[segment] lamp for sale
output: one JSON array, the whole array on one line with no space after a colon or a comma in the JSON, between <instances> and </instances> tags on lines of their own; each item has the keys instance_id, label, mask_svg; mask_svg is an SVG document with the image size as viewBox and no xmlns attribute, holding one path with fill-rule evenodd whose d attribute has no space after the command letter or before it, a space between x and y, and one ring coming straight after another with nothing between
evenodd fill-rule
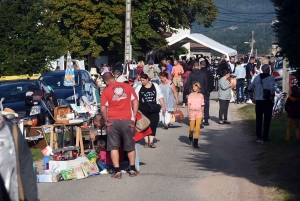
<instances>
[{"instance_id":1,"label":"lamp for sale","mask_svg":"<svg viewBox=\"0 0 300 201\"><path fill-rule=\"evenodd\" d=\"M96 68L91 68L90 73L92 75L98 75Z\"/></svg>"}]
</instances>

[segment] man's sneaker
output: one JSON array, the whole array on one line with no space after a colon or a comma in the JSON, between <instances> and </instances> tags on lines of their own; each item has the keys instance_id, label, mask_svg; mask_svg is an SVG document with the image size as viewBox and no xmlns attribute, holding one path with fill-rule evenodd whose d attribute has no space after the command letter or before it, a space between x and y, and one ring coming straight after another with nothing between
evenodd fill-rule
<instances>
[{"instance_id":1,"label":"man's sneaker","mask_svg":"<svg viewBox=\"0 0 300 201\"><path fill-rule=\"evenodd\" d=\"M206 121L202 123L204 126L209 126L210 124L209 125L208 121Z\"/></svg>"},{"instance_id":2,"label":"man's sneaker","mask_svg":"<svg viewBox=\"0 0 300 201\"><path fill-rule=\"evenodd\" d=\"M259 138L257 138L256 141L257 143L261 143L263 141Z\"/></svg>"},{"instance_id":3,"label":"man's sneaker","mask_svg":"<svg viewBox=\"0 0 300 201\"><path fill-rule=\"evenodd\" d=\"M251 100L247 100L246 103L248 104L252 104L252 101Z\"/></svg>"},{"instance_id":4,"label":"man's sneaker","mask_svg":"<svg viewBox=\"0 0 300 201\"><path fill-rule=\"evenodd\" d=\"M108 173L107 169L103 169L105 170L100 171L100 174L108 174Z\"/></svg>"}]
</instances>

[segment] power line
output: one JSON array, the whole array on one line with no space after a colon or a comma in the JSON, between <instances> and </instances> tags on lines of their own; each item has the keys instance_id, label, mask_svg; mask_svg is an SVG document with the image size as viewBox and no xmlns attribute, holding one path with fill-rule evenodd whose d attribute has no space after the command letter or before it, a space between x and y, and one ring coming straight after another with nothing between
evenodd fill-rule
<instances>
[{"instance_id":1,"label":"power line","mask_svg":"<svg viewBox=\"0 0 300 201\"><path fill-rule=\"evenodd\" d=\"M217 7L219 9L224 10L235 13L246 14L250 14L251 15L254 13L248 13L235 11L223 8L216 6L214 7ZM255 13L258 14L275 14L275 12L268 12L266 13Z\"/></svg>"},{"instance_id":2,"label":"power line","mask_svg":"<svg viewBox=\"0 0 300 201\"><path fill-rule=\"evenodd\" d=\"M216 19L215 21L229 22L238 23L249 23L249 21L234 21L226 20ZM268 23L266 22L254 22L257 23ZM251 20L250 18L249 20ZM265 20L265 19L264 18L264 20ZM270 23L271 23L271 22L270 21Z\"/></svg>"},{"instance_id":3,"label":"power line","mask_svg":"<svg viewBox=\"0 0 300 201\"><path fill-rule=\"evenodd\" d=\"M264 14L263 16L259 16L255 18L250 19L246 21L239 22L235 24L233 24L229 26L227 26L215 28L208 30L203 31L203 32L207 32L212 30L216 30L220 29L227 28L238 25L238 24L242 24L246 22L250 23L249 22L249 20L252 20L260 18L265 16Z\"/></svg>"},{"instance_id":4,"label":"power line","mask_svg":"<svg viewBox=\"0 0 300 201\"><path fill-rule=\"evenodd\" d=\"M265 14L269 15L273 15L276 13L238 13L234 12L232 13L228 13L218 12L218 14L231 15L265 15Z\"/></svg>"}]
</instances>

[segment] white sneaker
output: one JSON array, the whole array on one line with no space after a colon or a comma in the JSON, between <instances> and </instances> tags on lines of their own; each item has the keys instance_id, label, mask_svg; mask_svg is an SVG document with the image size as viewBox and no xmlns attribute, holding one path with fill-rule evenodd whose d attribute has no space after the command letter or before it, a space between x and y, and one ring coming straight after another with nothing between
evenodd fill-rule
<instances>
[{"instance_id":1,"label":"white sneaker","mask_svg":"<svg viewBox=\"0 0 300 201\"><path fill-rule=\"evenodd\" d=\"M247 100L246 103L248 104L252 104L252 101L251 100Z\"/></svg>"},{"instance_id":2,"label":"white sneaker","mask_svg":"<svg viewBox=\"0 0 300 201\"><path fill-rule=\"evenodd\" d=\"M107 169L103 169L105 170L100 171L100 174L108 174L108 173Z\"/></svg>"}]
</instances>

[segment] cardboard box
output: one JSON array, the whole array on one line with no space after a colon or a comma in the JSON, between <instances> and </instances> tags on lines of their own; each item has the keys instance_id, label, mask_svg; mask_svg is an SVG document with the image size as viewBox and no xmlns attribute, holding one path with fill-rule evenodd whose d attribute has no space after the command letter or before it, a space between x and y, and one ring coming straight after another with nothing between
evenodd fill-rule
<instances>
[{"instance_id":1,"label":"cardboard box","mask_svg":"<svg viewBox=\"0 0 300 201\"><path fill-rule=\"evenodd\" d=\"M45 173L37 175L37 182L40 183L56 182L60 181L61 176L60 172L59 174L53 173L55 174L50 173L50 174L48 173Z\"/></svg>"},{"instance_id":2,"label":"cardboard box","mask_svg":"<svg viewBox=\"0 0 300 201\"><path fill-rule=\"evenodd\" d=\"M84 157L79 157L73 160L60 161L56 161L50 160L49 163L49 170L56 173L60 173L61 170L67 170L65 169L75 168L79 166L81 166L81 162L84 162L89 161L88 158Z\"/></svg>"}]
</instances>

